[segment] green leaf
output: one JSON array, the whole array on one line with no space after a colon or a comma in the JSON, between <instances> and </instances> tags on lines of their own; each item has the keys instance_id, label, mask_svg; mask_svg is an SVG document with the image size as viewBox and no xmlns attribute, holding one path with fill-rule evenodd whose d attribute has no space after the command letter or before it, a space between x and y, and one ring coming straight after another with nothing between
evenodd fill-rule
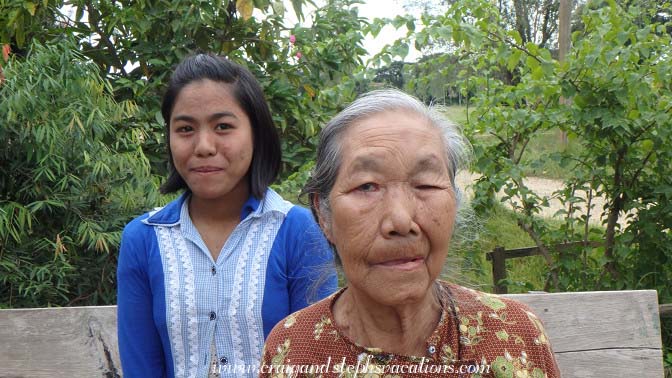
<instances>
[{"instance_id":1,"label":"green leaf","mask_svg":"<svg viewBox=\"0 0 672 378\"><path fill-rule=\"evenodd\" d=\"M236 8L243 18L243 20L247 20L251 18L254 8L254 4L253 0L236 0Z\"/></svg>"},{"instance_id":2,"label":"green leaf","mask_svg":"<svg viewBox=\"0 0 672 378\"><path fill-rule=\"evenodd\" d=\"M21 24L23 23L23 17L20 13L17 18L17 23L22 26L20 26L16 28L15 36L17 44L20 47L24 47L25 41L25 33L24 29Z\"/></svg>"},{"instance_id":3,"label":"green leaf","mask_svg":"<svg viewBox=\"0 0 672 378\"><path fill-rule=\"evenodd\" d=\"M304 19L302 11L303 0L291 0L292 5L296 15L299 21L301 21Z\"/></svg>"},{"instance_id":4,"label":"green leaf","mask_svg":"<svg viewBox=\"0 0 672 378\"><path fill-rule=\"evenodd\" d=\"M31 16L35 16L36 9L36 5L32 2L25 2L24 4L24 8L29 12Z\"/></svg>"},{"instance_id":5,"label":"green leaf","mask_svg":"<svg viewBox=\"0 0 672 378\"><path fill-rule=\"evenodd\" d=\"M405 24L408 31L411 32L415 31L415 20L411 19L410 19L408 20L407 20L406 24Z\"/></svg>"},{"instance_id":6,"label":"green leaf","mask_svg":"<svg viewBox=\"0 0 672 378\"><path fill-rule=\"evenodd\" d=\"M285 11L285 7L283 2L282 0L279 0L272 2L271 6L275 14L280 16L284 16Z\"/></svg>"},{"instance_id":7,"label":"green leaf","mask_svg":"<svg viewBox=\"0 0 672 378\"><path fill-rule=\"evenodd\" d=\"M517 66L519 63L522 52L519 50L514 50L510 55L507 61L507 68L509 71L513 71Z\"/></svg>"},{"instance_id":8,"label":"green leaf","mask_svg":"<svg viewBox=\"0 0 672 378\"><path fill-rule=\"evenodd\" d=\"M407 21L405 17L401 16L396 16L391 22L393 26L397 29L398 29L405 25Z\"/></svg>"},{"instance_id":9,"label":"green leaf","mask_svg":"<svg viewBox=\"0 0 672 378\"><path fill-rule=\"evenodd\" d=\"M397 41L392 47L391 49L391 53L396 56L398 56L403 59L407 56L409 49L409 48L408 44Z\"/></svg>"},{"instance_id":10,"label":"green leaf","mask_svg":"<svg viewBox=\"0 0 672 378\"><path fill-rule=\"evenodd\" d=\"M374 20L371 24L370 22L368 29L371 34L374 38L377 37L384 25L382 21L379 19L374 19Z\"/></svg>"}]
</instances>

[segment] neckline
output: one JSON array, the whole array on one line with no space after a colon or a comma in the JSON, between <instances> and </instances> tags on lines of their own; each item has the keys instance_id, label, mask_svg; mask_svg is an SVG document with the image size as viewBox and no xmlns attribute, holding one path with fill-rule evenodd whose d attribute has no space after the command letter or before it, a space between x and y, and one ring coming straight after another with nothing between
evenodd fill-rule
<instances>
[{"instance_id":1,"label":"neckline","mask_svg":"<svg viewBox=\"0 0 672 378\"><path fill-rule=\"evenodd\" d=\"M420 356L412 356L393 353L385 351L381 348L364 346L359 344L344 334L338 327L336 323L333 309L336 302L348 288L347 285L331 296L328 302L328 319L339 338L343 340L350 351L358 355L364 353L376 355L378 359L388 361L396 358L403 362L415 363L419 361L423 358L428 362L441 362L441 353L440 346L449 345L455 356L454 361L460 361L461 353L459 338L458 306L456 306L448 283L437 279L436 284L439 289L439 300L442 308L440 320L430 335L425 341L426 350L427 354ZM434 347L433 353L430 353L430 346Z\"/></svg>"}]
</instances>

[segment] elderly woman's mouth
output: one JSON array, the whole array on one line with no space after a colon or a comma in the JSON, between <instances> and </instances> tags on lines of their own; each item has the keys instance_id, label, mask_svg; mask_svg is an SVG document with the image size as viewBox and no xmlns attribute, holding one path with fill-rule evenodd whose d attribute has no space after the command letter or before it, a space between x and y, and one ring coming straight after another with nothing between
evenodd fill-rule
<instances>
[{"instance_id":1,"label":"elderly woman's mouth","mask_svg":"<svg viewBox=\"0 0 672 378\"><path fill-rule=\"evenodd\" d=\"M415 257L413 258L399 259L391 260L375 264L375 265L387 268L402 270L413 270L423 265L425 261L424 257Z\"/></svg>"}]
</instances>

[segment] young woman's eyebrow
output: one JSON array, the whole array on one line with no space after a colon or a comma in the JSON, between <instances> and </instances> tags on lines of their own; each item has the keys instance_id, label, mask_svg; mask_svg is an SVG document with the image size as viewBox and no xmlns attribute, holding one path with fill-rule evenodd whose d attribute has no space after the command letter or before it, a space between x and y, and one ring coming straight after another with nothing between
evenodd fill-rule
<instances>
[{"instance_id":1,"label":"young woman's eyebrow","mask_svg":"<svg viewBox=\"0 0 672 378\"><path fill-rule=\"evenodd\" d=\"M220 112L214 113L208 117L208 121L211 122L221 118L227 117L238 118L234 113L226 111L222 112ZM173 116L173 121L178 121L193 122L196 120L194 117L187 115L178 115L174 117Z\"/></svg>"}]
</instances>

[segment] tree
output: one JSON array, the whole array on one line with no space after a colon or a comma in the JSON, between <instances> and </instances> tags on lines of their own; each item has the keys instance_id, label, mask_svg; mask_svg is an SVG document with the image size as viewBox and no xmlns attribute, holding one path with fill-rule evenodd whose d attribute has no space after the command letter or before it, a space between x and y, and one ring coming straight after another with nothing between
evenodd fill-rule
<instances>
[{"instance_id":1,"label":"tree","mask_svg":"<svg viewBox=\"0 0 672 378\"><path fill-rule=\"evenodd\" d=\"M413 64L407 64L405 71L406 79L405 89L427 103L437 102L445 104L452 103L461 103L463 97L461 92L460 83L458 83L458 72L467 68L459 62L459 56L449 53L441 53L439 54L425 55Z\"/></svg>"},{"instance_id":2,"label":"tree","mask_svg":"<svg viewBox=\"0 0 672 378\"><path fill-rule=\"evenodd\" d=\"M402 61L395 61L388 65L377 69L373 81L379 83L383 83L396 88L402 89L404 85L404 67L405 63Z\"/></svg>"},{"instance_id":3,"label":"tree","mask_svg":"<svg viewBox=\"0 0 672 378\"><path fill-rule=\"evenodd\" d=\"M363 21L351 7L352 0L329 1L326 6L317 10L309 26L287 26L284 22L285 9L282 1L258 0L193 1L173 0L167 2L90 0L52 1L28 6L24 1L8 0L0 18L7 25L0 37L0 42L10 43L18 49L23 49L28 40L48 41L65 34L78 38L80 52L97 64L113 85L115 100L133 99L139 105L134 124L150 136L142 147L152 162L154 172L161 174L165 171L162 121L158 112L161 92L172 67L188 54L198 51L210 51L227 56L251 69L262 83L281 128L287 158L283 176L297 168L308 156L306 142L317 132L319 123L336 111L340 102L334 101L332 88L340 88L346 100L354 96L352 76L342 74L356 72L365 52L362 46ZM302 10L307 0L292 1L296 15L303 19ZM296 35L295 43L289 43L289 35ZM263 15L252 16L255 9ZM296 151L306 152L294 158Z\"/></svg>"},{"instance_id":4,"label":"tree","mask_svg":"<svg viewBox=\"0 0 672 378\"><path fill-rule=\"evenodd\" d=\"M557 40L558 25L557 21L560 0L496 0L501 26L508 30L516 30L524 42L532 42L541 47L551 48ZM455 0L422 0L420 1L404 1L404 7L409 10L420 11L427 14L436 15L444 14L447 8L459 3ZM465 15L470 18L468 10Z\"/></svg>"},{"instance_id":5,"label":"tree","mask_svg":"<svg viewBox=\"0 0 672 378\"><path fill-rule=\"evenodd\" d=\"M550 271L556 273L557 281L550 284L560 290L615 288L657 288L662 298L672 298L668 282L672 277L668 268L672 253L669 230L672 225L670 210L671 171L668 163L672 157L671 109L672 100L671 73L667 58L672 53L667 24L640 22L651 11L633 6L626 10L613 1L604 6L587 5L582 16L584 29L573 33L573 49L563 64L556 61L549 50L524 40L518 33L501 26L499 10L487 1L475 0L450 7L445 14L424 20L424 28L414 34L416 43L427 40L427 35L441 36L455 45L463 64L474 69L462 71L458 79L464 88L479 88L473 99L476 107L466 129L475 141L475 169L483 175L475 189L474 206L485 212L492 204L496 192L503 191L507 202L514 208L519 226L527 232L544 253ZM558 129L565 130L570 138L581 145L579 155L560 154L556 157L572 167L573 176L566 181L566 187L553 195L566 205L564 223L559 229L552 228L538 217L540 210L548 205L548 198L539 196L526 186L521 166L529 141L538 133ZM599 250L603 257L584 260L573 254L555 255L546 246L568 240L588 240L595 237L588 224L591 215L577 215L577 207L589 208L593 218L596 212L590 198L596 195L607 197L602 235L606 244ZM501 70L514 72L519 79L513 82L501 77ZM560 105L560 97L572 98L572 106ZM484 134L493 142L482 143ZM624 224L617 221L623 216L629 220Z\"/></svg>"},{"instance_id":6,"label":"tree","mask_svg":"<svg viewBox=\"0 0 672 378\"><path fill-rule=\"evenodd\" d=\"M186 55L205 50L221 54L249 68L261 82L281 133L283 152L282 180L312 160L316 136L322 124L357 94L365 21L358 16L352 0L332 0L314 12L310 20L304 20L303 9L311 1L293 0L294 13L306 24L286 25L283 0L166 1L84 0L30 2L7 0L0 2L0 45L9 44L13 52L12 63L3 66L6 82L1 86L0 141L12 147L2 152L2 173L0 225L0 262L5 273L0 278L9 285L0 294L1 306L18 306L114 303L115 256L123 224L135 216L169 199L155 195L160 180L166 175L164 123L159 110L161 95L172 68ZM65 146L70 131L80 133ZM30 148L34 142L41 146L48 140L50 147ZM19 291L30 298L17 302ZM130 171L137 173L138 180L130 180ZM295 188L296 183L280 186ZM52 119L48 112L59 115Z\"/></svg>"},{"instance_id":7,"label":"tree","mask_svg":"<svg viewBox=\"0 0 672 378\"><path fill-rule=\"evenodd\" d=\"M149 164L140 148L143 134L124 125L137 107L130 101L119 103L112 98L110 84L100 77L98 69L74 49L74 42L64 41L57 44L46 45L34 44L23 61L13 60L5 68L6 80L0 91L0 112L2 119L0 138L4 146L0 155L0 307L42 306L71 303L111 303L114 298L113 287L116 259L114 252L124 224L137 210L157 202L157 191L149 173Z\"/></svg>"}]
</instances>

